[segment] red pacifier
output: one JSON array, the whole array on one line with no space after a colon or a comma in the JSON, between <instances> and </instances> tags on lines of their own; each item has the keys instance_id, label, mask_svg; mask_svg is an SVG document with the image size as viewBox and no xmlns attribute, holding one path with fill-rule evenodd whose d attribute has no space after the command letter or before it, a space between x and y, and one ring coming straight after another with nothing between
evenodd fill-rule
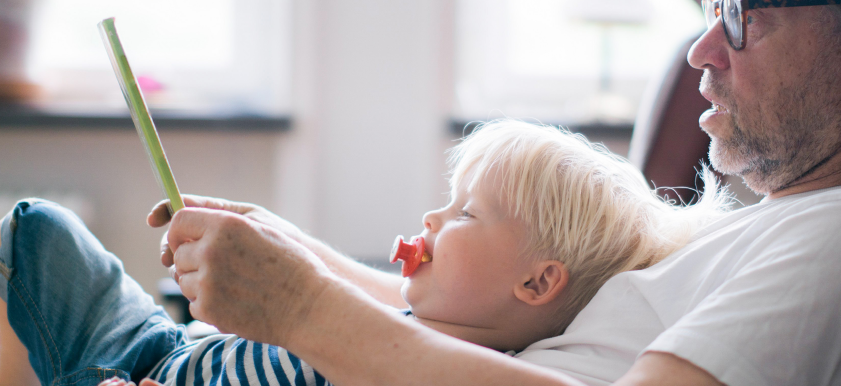
<instances>
[{"instance_id":1,"label":"red pacifier","mask_svg":"<svg viewBox=\"0 0 841 386\"><path fill-rule=\"evenodd\" d=\"M419 266L423 262L428 262L433 261L431 257L425 250L425 242L422 236L413 236L409 243L404 242L403 236L401 235L396 237L390 256L390 261L392 264L397 262L397 260L403 260L402 271L402 277L409 277Z\"/></svg>"}]
</instances>

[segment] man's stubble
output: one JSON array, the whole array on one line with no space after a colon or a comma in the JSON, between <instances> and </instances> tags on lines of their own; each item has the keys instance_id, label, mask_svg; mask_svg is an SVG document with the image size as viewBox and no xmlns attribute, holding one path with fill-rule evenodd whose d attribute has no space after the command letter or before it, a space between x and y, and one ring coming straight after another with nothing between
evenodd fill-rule
<instances>
[{"instance_id":1,"label":"man's stubble","mask_svg":"<svg viewBox=\"0 0 841 386\"><path fill-rule=\"evenodd\" d=\"M731 118L728 137L711 136L710 159L714 168L723 173L741 176L750 189L760 194L769 194L789 186L812 171L841 150L841 64L841 51L836 44L831 44L810 64L811 70L798 83L781 88L776 94L762 96L763 100L745 101L736 101L719 73L714 70L705 70L702 82L729 110Z\"/></svg>"}]
</instances>

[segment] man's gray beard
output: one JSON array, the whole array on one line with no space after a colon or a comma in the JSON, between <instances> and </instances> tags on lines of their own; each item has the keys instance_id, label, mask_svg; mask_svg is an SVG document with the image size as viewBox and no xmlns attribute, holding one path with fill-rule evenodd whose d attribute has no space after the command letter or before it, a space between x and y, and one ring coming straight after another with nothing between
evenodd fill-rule
<instances>
[{"instance_id":1,"label":"man's gray beard","mask_svg":"<svg viewBox=\"0 0 841 386\"><path fill-rule=\"evenodd\" d=\"M714 168L723 173L741 176L749 188L759 194L769 194L787 187L841 149L841 71L837 70L837 57L828 50L822 53L801 85L796 85L780 90L778 95L768 97L771 103L763 106L757 100L741 106L735 103L730 93L711 70L706 70L701 83L709 83L709 88L729 109L732 118L730 139L713 138L710 147L710 159Z\"/></svg>"}]
</instances>

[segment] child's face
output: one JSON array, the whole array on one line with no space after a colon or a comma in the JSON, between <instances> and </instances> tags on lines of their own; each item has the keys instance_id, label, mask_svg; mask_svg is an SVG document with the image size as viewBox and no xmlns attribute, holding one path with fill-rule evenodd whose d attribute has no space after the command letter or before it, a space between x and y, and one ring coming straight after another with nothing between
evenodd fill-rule
<instances>
[{"instance_id":1,"label":"child's face","mask_svg":"<svg viewBox=\"0 0 841 386\"><path fill-rule=\"evenodd\" d=\"M426 250L433 258L431 262L422 264L405 282L402 291L403 298L411 305L413 313L420 318L466 326L494 328L494 321L505 319L519 301L514 297L513 290L520 280L527 281L527 273L531 266L530 260L520 256L521 246L526 234L526 228L523 222L510 215L505 202L500 200L499 187L490 173L489 179L468 193L466 186L471 176L466 176L454 192L453 200L446 207L426 213L423 218L425 229L422 235L425 239Z\"/></svg>"}]
</instances>

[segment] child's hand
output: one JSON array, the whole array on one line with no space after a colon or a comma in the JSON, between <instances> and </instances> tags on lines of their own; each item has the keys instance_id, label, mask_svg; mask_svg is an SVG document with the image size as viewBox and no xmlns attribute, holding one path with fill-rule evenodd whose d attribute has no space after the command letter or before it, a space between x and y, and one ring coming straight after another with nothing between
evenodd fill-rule
<instances>
[{"instance_id":1,"label":"child's hand","mask_svg":"<svg viewBox=\"0 0 841 386\"><path fill-rule=\"evenodd\" d=\"M108 380L102 382L97 386L136 386L134 382L126 381L115 377ZM142 380L139 386L162 386L161 384L153 380L147 378Z\"/></svg>"}]
</instances>

